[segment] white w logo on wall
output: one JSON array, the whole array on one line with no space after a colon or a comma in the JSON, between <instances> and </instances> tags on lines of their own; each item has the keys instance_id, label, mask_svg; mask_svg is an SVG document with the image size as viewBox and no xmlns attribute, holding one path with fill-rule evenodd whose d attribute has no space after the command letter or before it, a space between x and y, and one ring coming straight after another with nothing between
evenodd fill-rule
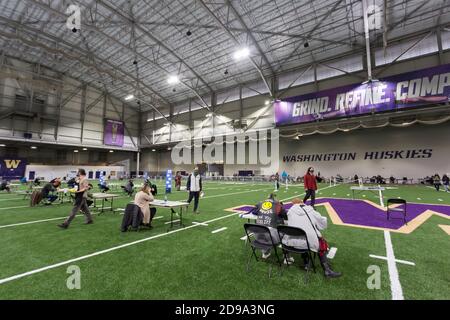
<instances>
[{"instance_id":1,"label":"white w logo on wall","mask_svg":"<svg viewBox=\"0 0 450 320\"><path fill-rule=\"evenodd\" d=\"M4 161L6 168L11 169L17 169L20 164L22 160L14 160L4 159Z\"/></svg>"}]
</instances>

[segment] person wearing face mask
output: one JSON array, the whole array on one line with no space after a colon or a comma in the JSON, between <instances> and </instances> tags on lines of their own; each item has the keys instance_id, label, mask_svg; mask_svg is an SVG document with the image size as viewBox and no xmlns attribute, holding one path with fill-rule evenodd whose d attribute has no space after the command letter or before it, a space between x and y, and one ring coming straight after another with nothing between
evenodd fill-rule
<instances>
[{"instance_id":1,"label":"person wearing face mask","mask_svg":"<svg viewBox=\"0 0 450 320\"><path fill-rule=\"evenodd\" d=\"M305 196L303 200L304 204L311 197L311 201L310 205L314 208L315 202L315 195L317 188L316 178L314 174L314 168L310 167L309 167L304 177L304 182Z\"/></svg>"},{"instance_id":2,"label":"person wearing face mask","mask_svg":"<svg viewBox=\"0 0 450 320\"><path fill-rule=\"evenodd\" d=\"M189 176L187 180L187 190L189 193L189 197L187 201L189 204L194 198L194 213L199 213L198 211L198 207L200 194L202 190L202 180L197 167L195 167L193 172Z\"/></svg>"}]
</instances>

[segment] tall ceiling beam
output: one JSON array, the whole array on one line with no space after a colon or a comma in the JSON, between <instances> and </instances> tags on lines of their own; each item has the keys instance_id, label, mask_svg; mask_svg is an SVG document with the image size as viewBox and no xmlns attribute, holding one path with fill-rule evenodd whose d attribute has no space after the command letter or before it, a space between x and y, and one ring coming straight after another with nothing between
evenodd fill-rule
<instances>
[{"instance_id":1,"label":"tall ceiling beam","mask_svg":"<svg viewBox=\"0 0 450 320\"><path fill-rule=\"evenodd\" d=\"M243 19L239 14L232 4L229 0L224 1L228 7L229 7L231 11L236 17L239 22L244 29L258 51L259 54L262 58L269 69L271 73L272 77L274 73L274 71L264 52L263 51L258 42L251 31L248 27Z\"/></svg>"},{"instance_id":2,"label":"tall ceiling beam","mask_svg":"<svg viewBox=\"0 0 450 320\"><path fill-rule=\"evenodd\" d=\"M205 3L204 0L197 0L197 1L206 12L211 16L228 35L233 41L233 42L239 46L242 45L236 38L225 24L217 17ZM262 70L256 63L253 58L250 57L250 60L255 69L257 70L260 75L260 76L268 90L271 96L273 97L274 95L270 86L262 71Z\"/></svg>"},{"instance_id":3,"label":"tall ceiling beam","mask_svg":"<svg viewBox=\"0 0 450 320\"><path fill-rule=\"evenodd\" d=\"M135 30L138 30L144 34L148 37L159 46L163 48L172 56L174 57L190 71L201 83L206 86L211 93L213 90L210 86L190 65L170 47L146 29L139 25L135 23L134 19L128 15L118 10L114 7L107 3L101 0L97 0L97 3L101 5L112 12L122 19L126 21L130 24L134 25ZM181 81L185 86L193 91L196 95L200 96L196 90L185 82ZM170 73L166 71L169 76Z\"/></svg>"}]
</instances>

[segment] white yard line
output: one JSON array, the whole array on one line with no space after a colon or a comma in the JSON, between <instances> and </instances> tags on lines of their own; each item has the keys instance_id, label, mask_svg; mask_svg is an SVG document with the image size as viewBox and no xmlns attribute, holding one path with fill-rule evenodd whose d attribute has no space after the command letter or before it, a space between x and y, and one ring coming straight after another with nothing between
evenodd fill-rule
<instances>
[{"instance_id":1,"label":"white yard line","mask_svg":"<svg viewBox=\"0 0 450 320\"><path fill-rule=\"evenodd\" d=\"M213 234L227 230L227 227L224 227L217 229L211 232Z\"/></svg>"},{"instance_id":2,"label":"white yard line","mask_svg":"<svg viewBox=\"0 0 450 320\"><path fill-rule=\"evenodd\" d=\"M408 261L404 260L396 259L395 262L398 263L414 266L415 266L415 263L413 262ZM387 261L388 260L387 257L375 255L370 254L369 256L372 258L379 259Z\"/></svg>"},{"instance_id":3,"label":"white yard line","mask_svg":"<svg viewBox=\"0 0 450 320\"><path fill-rule=\"evenodd\" d=\"M392 300L404 300L402 288L399 280L399 276L397 268L396 261L389 231L385 230L384 233L385 242L386 250L386 255L391 286Z\"/></svg>"},{"instance_id":4,"label":"white yard line","mask_svg":"<svg viewBox=\"0 0 450 320\"><path fill-rule=\"evenodd\" d=\"M165 224L169 224L177 222L181 221L179 220L181 219L176 219L176 220L165 222Z\"/></svg>"},{"instance_id":5,"label":"white yard line","mask_svg":"<svg viewBox=\"0 0 450 320\"><path fill-rule=\"evenodd\" d=\"M12 224L6 225L0 225L0 229L5 228L13 227L16 226L20 226L25 225L38 223L52 221L59 220L63 220L67 218L67 216L62 216L64 217L53 218L38 220L26 222ZM97 212L91 212L91 215L96 215L99 213ZM82 214L80 215L76 215L79 216L83 216Z\"/></svg>"},{"instance_id":6,"label":"white yard line","mask_svg":"<svg viewBox=\"0 0 450 320\"><path fill-rule=\"evenodd\" d=\"M127 243L106 249L99 251L94 252L90 254L67 260L40 268L36 269L26 272L14 275L6 278L0 279L0 284L2 284L25 277L42 272L62 266L66 265L100 255L144 242L154 239L170 235L174 233L188 230L192 228L198 227L200 225L190 225L183 228L173 230L168 232L155 235L150 237ZM238 213L234 213L227 215L223 216L204 222L205 223L210 223L233 216L238 215Z\"/></svg>"},{"instance_id":7,"label":"white yard line","mask_svg":"<svg viewBox=\"0 0 450 320\"><path fill-rule=\"evenodd\" d=\"M7 210L11 209L24 208L30 208L30 206L28 205L26 206L20 206L12 207L0 208L0 210Z\"/></svg>"},{"instance_id":8,"label":"white yard line","mask_svg":"<svg viewBox=\"0 0 450 320\"><path fill-rule=\"evenodd\" d=\"M208 224L200 222L193 221L192 224L197 225L208 226Z\"/></svg>"},{"instance_id":9,"label":"white yard line","mask_svg":"<svg viewBox=\"0 0 450 320\"><path fill-rule=\"evenodd\" d=\"M7 201L22 200L27 200L22 197L20 198L14 198L0 199L0 201Z\"/></svg>"}]
</instances>

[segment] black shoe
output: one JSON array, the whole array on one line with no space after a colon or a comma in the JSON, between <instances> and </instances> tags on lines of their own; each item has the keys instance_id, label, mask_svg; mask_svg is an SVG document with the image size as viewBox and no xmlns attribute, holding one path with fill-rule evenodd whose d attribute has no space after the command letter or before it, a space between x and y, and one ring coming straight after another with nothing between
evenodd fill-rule
<instances>
[{"instance_id":1,"label":"black shoe","mask_svg":"<svg viewBox=\"0 0 450 320\"><path fill-rule=\"evenodd\" d=\"M93 220L91 220L85 223L86 225L91 224L93 224Z\"/></svg>"},{"instance_id":2,"label":"black shoe","mask_svg":"<svg viewBox=\"0 0 450 320\"><path fill-rule=\"evenodd\" d=\"M324 273L325 277L330 278L337 278L342 276L342 273L333 271L330 266L329 263L324 263L326 264L323 264Z\"/></svg>"},{"instance_id":3,"label":"black shoe","mask_svg":"<svg viewBox=\"0 0 450 320\"><path fill-rule=\"evenodd\" d=\"M68 227L68 225L63 223L58 225L57 226L63 229L67 229Z\"/></svg>"}]
</instances>

